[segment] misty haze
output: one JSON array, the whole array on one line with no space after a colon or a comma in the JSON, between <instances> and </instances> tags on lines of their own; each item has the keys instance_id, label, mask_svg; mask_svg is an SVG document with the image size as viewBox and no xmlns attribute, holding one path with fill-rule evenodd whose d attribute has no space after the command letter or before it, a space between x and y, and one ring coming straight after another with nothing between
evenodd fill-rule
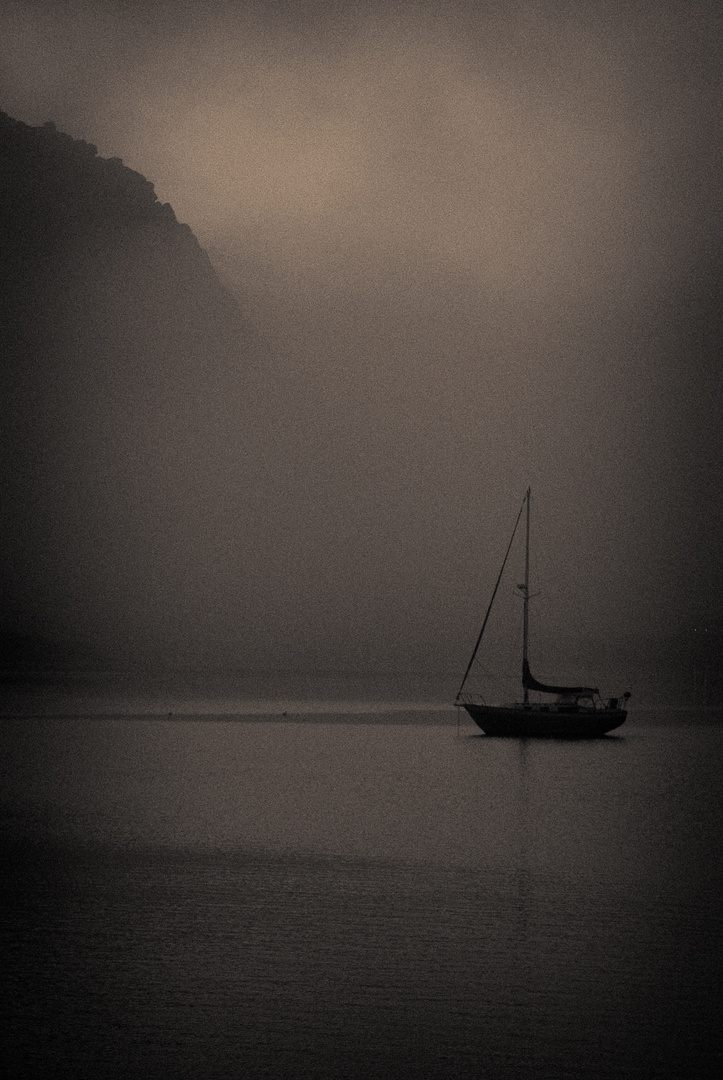
<instances>
[{"instance_id":1,"label":"misty haze","mask_svg":"<svg viewBox=\"0 0 723 1080\"><path fill-rule=\"evenodd\" d=\"M0 430L3 512L0 533L0 934L4 996L0 1019L0 1076L11 1078L265 1080L716 1080L721 1075L723 574L721 299L721 4L626 0L437 0L208 0L5 0L0 9Z\"/></svg>"},{"instance_id":2,"label":"misty haze","mask_svg":"<svg viewBox=\"0 0 723 1080\"><path fill-rule=\"evenodd\" d=\"M278 9L218 3L201 20L179 5L139 36L141 8L72 5L61 21L48 21L43 5L9 5L5 107L20 121L58 126L52 137L3 122L13 242L4 246L7 448L4 633L11 646L89 666L143 665L200 670L460 671L476 631L511 515L529 482L536 496L538 662L561 677L566 665L603 665L606 677L653 693L664 671L670 694L690 686L698 634L720 638L720 380L718 362L720 265L712 134L717 117L712 8L691 22L674 5L656 17L642 9L582 7L570 18L557 9L513 4L496 14L451 5L435 18L431 8ZM32 33L35 64L20 68L23 36Z\"/></svg>"}]
</instances>

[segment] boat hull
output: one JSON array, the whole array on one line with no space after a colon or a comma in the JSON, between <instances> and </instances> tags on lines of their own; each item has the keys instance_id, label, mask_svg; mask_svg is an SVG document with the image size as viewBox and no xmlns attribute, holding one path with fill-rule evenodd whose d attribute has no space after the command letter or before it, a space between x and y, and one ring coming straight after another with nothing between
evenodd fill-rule
<instances>
[{"instance_id":1,"label":"boat hull","mask_svg":"<svg viewBox=\"0 0 723 1080\"><path fill-rule=\"evenodd\" d=\"M599 737L621 726L627 718L627 710L611 709L569 711L546 711L534 706L488 706L476 704L463 704L465 709L473 720L487 735L521 737L578 738L592 738Z\"/></svg>"}]
</instances>

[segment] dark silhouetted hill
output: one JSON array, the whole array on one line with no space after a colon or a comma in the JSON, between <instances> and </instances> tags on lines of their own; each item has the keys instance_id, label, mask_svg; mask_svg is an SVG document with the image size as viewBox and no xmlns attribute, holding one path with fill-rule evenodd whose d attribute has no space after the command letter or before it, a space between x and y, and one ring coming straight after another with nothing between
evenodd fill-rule
<instances>
[{"instance_id":1,"label":"dark silhouetted hill","mask_svg":"<svg viewBox=\"0 0 723 1080\"><path fill-rule=\"evenodd\" d=\"M2 350L2 475L3 495L1 628L8 652L5 665L63 663L213 664L218 643L233 638L240 604L231 580L239 561L234 538L241 510L236 483L240 465L239 416L244 380L259 347L235 304L223 288L189 227L178 223L170 205L159 203L151 183L116 159L102 160L93 146L56 131L52 123L36 129L0 113L0 346Z\"/></svg>"}]
</instances>

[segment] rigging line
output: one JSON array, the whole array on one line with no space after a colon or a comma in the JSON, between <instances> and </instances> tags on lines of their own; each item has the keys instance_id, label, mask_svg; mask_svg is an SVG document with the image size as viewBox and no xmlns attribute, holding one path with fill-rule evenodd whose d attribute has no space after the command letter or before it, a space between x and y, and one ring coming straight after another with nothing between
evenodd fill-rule
<instances>
[{"instance_id":1,"label":"rigging line","mask_svg":"<svg viewBox=\"0 0 723 1080\"><path fill-rule=\"evenodd\" d=\"M456 703L459 699L480 645L491 611L505 567L519 523L521 516L529 495L529 490L525 496L521 505L510 540L486 614L470 660L456 696L455 701Z\"/></svg>"}]
</instances>

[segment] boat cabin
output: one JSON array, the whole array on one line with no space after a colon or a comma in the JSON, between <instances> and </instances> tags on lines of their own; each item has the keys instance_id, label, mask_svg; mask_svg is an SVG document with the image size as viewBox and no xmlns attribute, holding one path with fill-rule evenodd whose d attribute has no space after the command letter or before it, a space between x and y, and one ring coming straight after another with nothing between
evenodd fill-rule
<instances>
[{"instance_id":1,"label":"boat cabin","mask_svg":"<svg viewBox=\"0 0 723 1080\"><path fill-rule=\"evenodd\" d=\"M563 692L556 695L555 703L557 707L556 711L561 712L576 712L582 710L594 710L596 706L594 698L591 693L577 694L570 692Z\"/></svg>"}]
</instances>

